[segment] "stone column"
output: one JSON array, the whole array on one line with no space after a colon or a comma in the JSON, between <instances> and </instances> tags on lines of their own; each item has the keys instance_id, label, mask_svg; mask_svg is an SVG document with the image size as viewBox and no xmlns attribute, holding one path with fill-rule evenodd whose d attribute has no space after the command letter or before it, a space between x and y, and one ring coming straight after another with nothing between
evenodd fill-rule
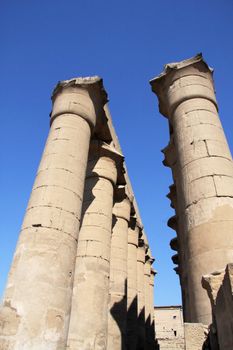
<instances>
[{"instance_id":1,"label":"stone column","mask_svg":"<svg viewBox=\"0 0 233 350\"><path fill-rule=\"evenodd\" d=\"M138 240L140 225L137 221L135 217L131 217L130 219L128 235L128 250L127 269L128 273L127 286L127 350L136 350L137 346L137 333L138 335L137 312L138 303L137 296L137 254Z\"/></svg>"},{"instance_id":2,"label":"stone column","mask_svg":"<svg viewBox=\"0 0 233 350\"><path fill-rule=\"evenodd\" d=\"M138 304L138 337L137 350L144 350L145 348L145 294L144 271L145 257L145 253L146 247L143 239L139 237L139 244L137 252L137 282Z\"/></svg>"},{"instance_id":3,"label":"stone column","mask_svg":"<svg viewBox=\"0 0 233 350\"><path fill-rule=\"evenodd\" d=\"M152 90L158 95L160 112L169 119L170 129L174 136L174 143L176 148L178 176L176 180L177 192L177 199L179 203L180 219L183 224L183 228L179 239L185 243L185 268L188 272L186 287L189 295L189 310L185 322L201 322L208 325L211 321L211 307L207 296L201 285L201 276L210 272L221 269L229 262L233 260L233 165L231 156L218 114L218 110L214 90L212 71L203 60L201 54L191 59L167 65L164 72L157 78L151 80Z\"/></svg>"},{"instance_id":4,"label":"stone column","mask_svg":"<svg viewBox=\"0 0 233 350\"><path fill-rule=\"evenodd\" d=\"M69 317L70 311L74 269L84 184L89 146L91 132L96 122L96 113L100 113L106 101L106 94L103 90L102 80L97 77L91 78L80 78L59 83L53 94L53 108L51 116L51 128L30 198L12 265L1 311L0 322L1 328L0 349L9 349L39 350L46 349L65 349L66 343Z\"/></svg>"},{"instance_id":5,"label":"stone column","mask_svg":"<svg viewBox=\"0 0 233 350\"><path fill-rule=\"evenodd\" d=\"M151 309L150 300L151 297L150 292L150 283L151 265L152 261L149 255L147 254L145 258L144 271L144 284L145 292L144 290L145 296L145 322L146 342L146 349L150 349L150 332L151 322L150 313Z\"/></svg>"},{"instance_id":6,"label":"stone column","mask_svg":"<svg viewBox=\"0 0 233 350\"><path fill-rule=\"evenodd\" d=\"M150 341L151 350L154 350L155 346L155 332L154 315L154 280L156 273L157 273L155 269L151 268L150 281L150 316L151 322L150 333L150 337L151 343Z\"/></svg>"},{"instance_id":7,"label":"stone column","mask_svg":"<svg viewBox=\"0 0 233 350\"><path fill-rule=\"evenodd\" d=\"M126 350L126 332L127 310L127 256L128 234L128 222L130 217L131 203L125 191L125 187L120 187L116 193L116 201L113 208L113 224L111 246L110 271L110 295L109 308L108 331L108 341L107 350Z\"/></svg>"},{"instance_id":8,"label":"stone column","mask_svg":"<svg viewBox=\"0 0 233 350\"><path fill-rule=\"evenodd\" d=\"M109 288L110 264L110 249L112 221L113 193L117 178L117 174L123 169L123 157L113 147L95 140L91 142L89 154L82 212L82 222L79 236L73 290L71 314L68 337L68 345L67 349L97 350L106 349L107 343L108 310Z\"/></svg>"}]
</instances>

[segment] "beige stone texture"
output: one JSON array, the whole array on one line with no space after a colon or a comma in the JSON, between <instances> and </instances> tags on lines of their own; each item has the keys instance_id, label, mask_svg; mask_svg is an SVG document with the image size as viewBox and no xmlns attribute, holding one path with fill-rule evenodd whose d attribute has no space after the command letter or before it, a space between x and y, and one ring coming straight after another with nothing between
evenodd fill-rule
<instances>
[{"instance_id":1,"label":"beige stone texture","mask_svg":"<svg viewBox=\"0 0 233 350\"><path fill-rule=\"evenodd\" d=\"M152 317L155 315L151 314L151 301L152 303L151 296L151 267L153 263L154 259L149 255L147 254L145 258L144 270L144 274L145 302L145 327L146 345L146 349L150 350L154 348L153 326Z\"/></svg>"},{"instance_id":2,"label":"beige stone texture","mask_svg":"<svg viewBox=\"0 0 233 350\"><path fill-rule=\"evenodd\" d=\"M154 323L155 325L154 312L154 283L155 275L158 273L152 268L151 267L150 280L150 284L149 289L150 287L150 322L151 320L149 336L150 340L150 344L149 348L150 350L154 350L155 346L155 328Z\"/></svg>"},{"instance_id":3,"label":"beige stone texture","mask_svg":"<svg viewBox=\"0 0 233 350\"><path fill-rule=\"evenodd\" d=\"M134 195L134 194L131 183L128 173L126 164L124 162L124 170L125 168L124 178L127 186L128 192L132 198L132 210L139 223L142 227L142 234L143 238L148 246L149 246L147 236L144 228L142 222L136 199ZM112 120L108 106L108 104L107 103L104 107L104 109L106 114L108 126L111 136L114 147L121 153L122 153L121 147L116 133L113 125ZM148 249L150 250L150 246Z\"/></svg>"},{"instance_id":4,"label":"beige stone texture","mask_svg":"<svg viewBox=\"0 0 233 350\"><path fill-rule=\"evenodd\" d=\"M203 276L202 283L203 287L206 289L211 302L213 318L212 321L212 325L210 328L210 338L213 342L217 343L216 349L221 350L229 350L233 349L233 263L229 263L224 270L216 271L211 274Z\"/></svg>"},{"instance_id":5,"label":"beige stone texture","mask_svg":"<svg viewBox=\"0 0 233 350\"><path fill-rule=\"evenodd\" d=\"M126 322L132 302L140 289L140 306L144 315L145 293L143 279L144 260L138 269L137 249L139 232L148 254L151 256L146 235L141 223L140 215L123 159L120 146L115 132L107 105L107 95L103 87L102 79L98 77L86 77L59 82L53 93L52 99L51 128L30 198L10 273L2 307L0 311L0 350L53 350L76 349L88 350L113 349L125 349L136 350L138 307L134 305L134 320L130 318L134 327L134 339L127 343L127 333ZM147 306L147 312L151 310L153 287L151 280L147 297L150 302ZM128 227L130 216L137 222L133 232L132 226ZM116 197L113 209L113 193ZM140 270L139 283L136 277ZM113 189L117 182L118 190Z\"/></svg>"},{"instance_id":6,"label":"beige stone texture","mask_svg":"<svg viewBox=\"0 0 233 350\"><path fill-rule=\"evenodd\" d=\"M175 148L176 162L168 164L172 170L177 195L176 214L178 220L175 228L179 242L178 255L174 260L177 264L181 283L186 322L209 324L211 320L211 310L209 301L201 285L201 276L212 271L224 268L229 261L233 261L233 238L232 233L233 205L232 187L233 181L233 163L227 142L218 115L218 109L213 85L212 71L203 60L201 54L191 59L167 65L161 75L151 81L152 89L158 96L160 112L168 118L172 142Z\"/></svg>"},{"instance_id":7,"label":"beige stone texture","mask_svg":"<svg viewBox=\"0 0 233 350\"><path fill-rule=\"evenodd\" d=\"M137 252L137 284L138 306L138 350L142 350L145 348L146 344L146 337L145 316L145 291L144 270L145 260L146 248L144 240L140 238L139 240L139 244Z\"/></svg>"},{"instance_id":8,"label":"beige stone texture","mask_svg":"<svg viewBox=\"0 0 233 350\"><path fill-rule=\"evenodd\" d=\"M60 82L53 94L53 108L51 116L51 128L28 205L10 273L6 289L1 312L0 322L3 326L3 330L0 336L0 349L5 350L13 349L18 350L52 350L65 348L67 335L71 303L73 277L82 201L87 160L91 132L97 118L96 111L101 109L106 101L106 95L103 90L102 80L97 77Z\"/></svg>"},{"instance_id":9,"label":"beige stone texture","mask_svg":"<svg viewBox=\"0 0 233 350\"><path fill-rule=\"evenodd\" d=\"M156 342L157 348L155 349L162 350L173 350L177 349L184 350L184 330L182 310L182 306L154 306L154 314L155 324L154 323L155 330Z\"/></svg>"},{"instance_id":10,"label":"beige stone texture","mask_svg":"<svg viewBox=\"0 0 233 350\"><path fill-rule=\"evenodd\" d=\"M185 350L203 350L203 345L205 341L207 338L208 331L208 327L200 323L184 323L184 327L185 345Z\"/></svg>"},{"instance_id":11,"label":"beige stone texture","mask_svg":"<svg viewBox=\"0 0 233 350\"><path fill-rule=\"evenodd\" d=\"M74 279L71 312L69 328L67 349L80 349L85 350L106 349L107 343L108 309L109 280L110 272L110 249L112 222L113 192L117 179L118 169L121 170L123 163L123 157L112 147L95 140L91 142L88 162L83 204L82 209L82 222L79 235Z\"/></svg>"},{"instance_id":12,"label":"beige stone texture","mask_svg":"<svg viewBox=\"0 0 233 350\"><path fill-rule=\"evenodd\" d=\"M128 242L128 225L130 217L131 205L130 198L126 195L126 191L125 187L119 187L116 192L115 201L113 209L113 223L111 244L110 267L110 286L109 307L108 330L108 337L107 350L126 350L127 346L127 330L126 326L127 318L127 264Z\"/></svg>"},{"instance_id":13,"label":"beige stone texture","mask_svg":"<svg viewBox=\"0 0 233 350\"><path fill-rule=\"evenodd\" d=\"M131 217L130 219L128 233L128 245L127 268L127 350L136 350L137 346L137 307L138 303L137 294L137 251L138 245L139 231L141 228L135 218Z\"/></svg>"}]
</instances>

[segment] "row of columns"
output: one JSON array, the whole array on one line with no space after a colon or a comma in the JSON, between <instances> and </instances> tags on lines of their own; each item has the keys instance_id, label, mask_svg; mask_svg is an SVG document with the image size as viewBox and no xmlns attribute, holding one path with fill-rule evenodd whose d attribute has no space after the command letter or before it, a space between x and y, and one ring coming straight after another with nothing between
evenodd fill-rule
<instances>
[{"instance_id":1,"label":"row of columns","mask_svg":"<svg viewBox=\"0 0 233 350\"><path fill-rule=\"evenodd\" d=\"M152 349L154 340L153 307L153 289L155 272L152 267L153 260L145 242L142 226L138 221L133 210L132 197L128 192L124 177L123 155L114 148L113 142L104 142L96 130L100 130L100 123L104 124L100 135L107 135L103 130L107 126L104 108L107 98L101 79L96 77L74 79L60 82L54 91L52 99L51 128L26 212L8 281L0 314L0 349L5 350L15 349L32 350L60 350L65 349L74 350L105 350L128 350Z\"/></svg>"}]
</instances>

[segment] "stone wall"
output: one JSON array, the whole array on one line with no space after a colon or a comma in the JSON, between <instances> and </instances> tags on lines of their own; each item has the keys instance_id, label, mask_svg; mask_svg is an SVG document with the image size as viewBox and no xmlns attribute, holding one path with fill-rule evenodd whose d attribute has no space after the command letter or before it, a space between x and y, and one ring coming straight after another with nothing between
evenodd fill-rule
<instances>
[{"instance_id":1,"label":"stone wall","mask_svg":"<svg viewBox=\"0 0 233 350\"><path fill-rule=\"evenodd\" d=\"M224 270L217 271L211 274L203 276L202 282L203 286L207 291L211 303L212 309L213 322L211 328L210 337L214 340L211 342L215 343L215 348L221 350L233 350L233 263L229 263Z\"/></svg>"},{"instance_id":2,"label":"stone wall","mask_svg":"<svg viewBox=\"0 0 233 350\"><path fill-rule=\"evenodd\" d=\"M157 343L157 350L163 350L184 349L184 330L182 310L182 306L157 306L154 308L155 330L155 335Z\"/></svg>"}]
</instances>

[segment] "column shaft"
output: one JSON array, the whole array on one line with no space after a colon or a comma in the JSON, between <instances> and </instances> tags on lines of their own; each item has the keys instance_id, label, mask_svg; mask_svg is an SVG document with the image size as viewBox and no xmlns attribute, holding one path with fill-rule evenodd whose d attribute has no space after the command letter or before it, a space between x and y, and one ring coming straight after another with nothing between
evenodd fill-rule
<instances>
[{"instance_id":1,"label":"column shaft","mask_svg":"<svg viewBox=\"0 0 233 350\"><path fill-rule=\"evenodd\" d=\"M127 286L127 350L136 350L137 344L137 332L138 334L137 315L138 300L137 293L137 251L138 243L139 227L137 223L135 218L131 218L129 227L128 236L128 250L127 269L128 273Z\"/></svg>"},{"instance_id":2,"label":"column shaft","mask_svg":"<svg viewBox=\"0 0 233 350\"><path fill-rule=\"evenodd\" d=\"M179 237L184 243L186 253L181 260L185 260L185 267L180 267L188 271L185 287L189 298L189 304L187 308L186 322L201 322L208 325L211 321L211 310L208 298L201 285L201 277L210 272L224 268L227 263L233 260L233 199L233 165L229 148L219 118L212 77L212 71L203 60L199 54L192 59L169 65L161 76L151 82L154 91L158 94L160 102L160 111L169 118L177 155L177 171L176 182L180 213L180 221L184 224Z\"/></svg>"},{"instance_id":3,"label":"column shaft","mask_svg":"<svg viewBox=\"0 0 233 350\"><path fill-rule=\"evenodd\" d=\"M126 340L127 342L126 333L127 309L127 255L128 233L128 220L129 222L131 204L124 192L122 198L118 197L117 202L115 202L113 210L114 218L112 233L111 248L110 273L110 297L109 308L108 331L108 350L126 350ZM121 196L118 193L117 196Z\"/></svg>"},{"instance_id":4,"label":"column shaft","mask_svg":"<svg viewBox=\"0 0 233 350\"><path fill-rule=\"evenodd\" d=\"M91 129L95 123L96 117L90 91L93 85L99 90L99 79L88 83L88 87L72 85L72 95L70 89L63 81L57 89L53 99L52 125L42 158L24 219L5 294L0 317L0 321L3 326L0 339L0 349L8 349L40 350L45 349L65 349L71 301L73 277L84 184ZM76 110L72 110L72 103L77 104ZM83 113L84 109L88 110L88 114ZM57 102L63 100L63 104Z\"/></svg>"},{"instance_id":5,"label":"column shaft","mask_svg":"<svg viewBox=\"0 0 233 350\"><path fill-rule=\"evenodd\" d=\"M139 240L139 244L137 252L137 283L138 305L138 335L137 350L144 350L145 348L145 290L144 275L145 253L145 248L144 241L140 239Z\"/></svg>"},{"instance_id":6,"label":"column shaft","mask_svg":"<svg viewBox=\"0 0 233 350\"><path fill-rule=\"evenodd\" d=\"M150 318L151 322L150 329L150 350L154 350L155 346L155 332L154 315L154 279L156 272L153 268L151 268L150 281Z\"/></svg>"},{"instance_id":7,"label":"column shaft","mask_svg":"<svg viewBox=\"0 0 233 350\"><path fill-rule=\"evenodd\" d=\"M71 316L69 329L68 342L68 349L80 349L85 350L106 349L107 339L108 306L110 264L110 247L112 223L113 192L117 177L117 163L122 163L122 156L108 145L93 141L90 148L82 212L82 223L79 236L73 290Z\"/></svg>"},{"instance_id":8,"label":"column shaft","mask_svg":"<svg viewBox=\"0 0 233 350\"><path fill-rule=\"evenodd\" d=\"M146 256L146 261L144 265L144 278L145 298L145 320L146 344L146 349L149 349L150 347L150 330L151 324L150 313L151 309L150 300L150 278L151 268L151 264L149 256Z\"/></svg>"}]
</instances>

